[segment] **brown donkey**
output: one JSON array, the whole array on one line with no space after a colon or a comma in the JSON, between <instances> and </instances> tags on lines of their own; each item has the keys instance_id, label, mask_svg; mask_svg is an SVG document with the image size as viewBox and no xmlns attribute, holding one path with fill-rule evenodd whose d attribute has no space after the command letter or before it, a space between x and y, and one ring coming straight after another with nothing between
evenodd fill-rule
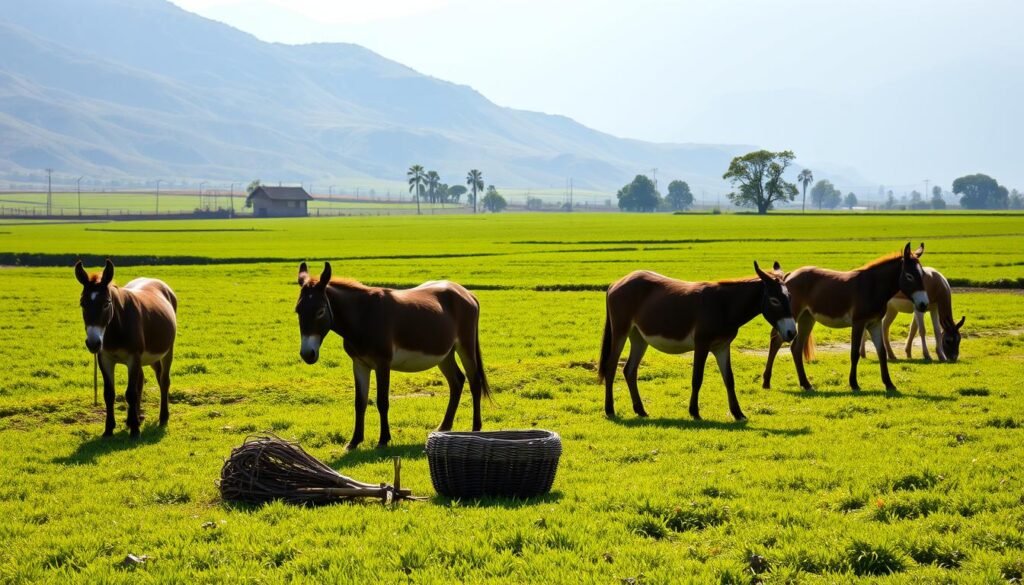
<instances>
[{"instance_id":1,"label":"brown donkey","mask_svg":"<svg viewBox=\"0 0 1024 585\"><path fill-rule=\"evenodd\" d=\"M960 331L966 319L962 316L959 322L954 321L951 300L951 288L945 277L932 267L923 267L924 283L929 300L929 311L935 336L937 354L940 361L957 362L959 355L959 348L962 337ZM886 314L883 321L883 340L888 359L893 360L897 359L890 342L890 327L899 313L912 313L913 317L905 347L906 357L911 358L913 341L919 330L924 360L931 360L926 341L926 328L923 314L914 310L913 302L901 292L889 300ZM861 342L860 357L865 357L866 338Z\"/></svg>"},{"instance_id":2,"label":"brown donkey","mask_svg":"<svg viewBox=\"0 0 1024 585\"><path fill-rule=\"evenodd\" d=\"M377 404L381 422L379 447L386 446L391 437L388 420L390 371L417 372L438 366L450 386L449 404L438 430L451 430L465 381L468 375L473 402L473 430L478 432L482 428L480 406L481 395L489 395L489 387L484 371L478 339L479 301L461 285L446 281L431 281L411 289L399 290L366 286L355 281L331 278L331 266L328 262L318 280L309 275L304 261L299 268L298 281L301 286L296 309L301 337L300 355L307 364L314 364L318 359L319 349L326 335L332 330L343 338L343 348L352 359L355 382L355 427L347 449L353 449L363 441L365 412L368 402L370 370L376 371ZM466 371L465 376L456 363L457 353Z\"/></svg>"},{"instance_id":3,"label":"brown donkey","mask_svg":"<svg viewBox=\"0 0 1024 585\"><path fill-rule=\"evenodd\" d=\"M80 261L75 266L75 274L83 289L80 302L86 331L85 344L90 352L98 355L99 367L103 377L106 418L104 436L111 436L115 427L114 414L114 369L116 364L125 364L128 370L128 384L125 396L128 406L127 423L132 437L139 437L142 418L140 408L141 394L144 383L143 366L151 366L156 375L161 392L160 425L165 425L169 417L169 404L170 370L176 333L176 318L177 300L172 290L161 280L146 278L136 278L123 287L113 286L114 264L108 259L102 274L87 274Z\"/></svg>"},{"instance_id":4,"label":"brown donkey","mask_svg":"<svg viewBox=\"0 0 1024 585\"><path fill-rule=\"evenodd\" d=\"M811 390L811 385L805 374L803 358L811 359L814 354L812 331L816 322L831 328L852 328L850 386L855 392L860 389L857 379L857 366L860 355L859 351L865 328L869 331L879 356L882 380L887 390L892 391L896 389L891 380L882 341L882 323L889 300L900 291L913 301L915 309L922 312L928 309L929 301L923 282L923 274L919 258L924 252L924 243L913 254L908 242L902 252L880 258L856 270L842 272L813 267L803 267L787 275L785 281L792 297L792 311L797 319L798 336L790 346L802 389ZM772 333L767 361L763 376L763 388L770 388L773 363L784 340Z\"/></svg>"},{"instance_id":5,"label":"brown donkey","mask_svg":"<svg viewBox=\"0 0 1024 585\"><path fill-rule=\"evenodd\" d=\"M700 420L698 398L708 353L714 354L726 387L731 414L738 420L745 420L736 396L730 356L730 346L740 327L761 314L784 339L792 339L796 333L789 297L780 266L776 262L773 274L764 273L755 261L754 266L758 278L712 282L688 282L676 280L648 271L633 272L611 285L606 295L606 318L599 367L599 379L605 383L605 409L607 417L615 417L613 391L615 371L626 341L630 340L630 353L623 369L635 414L647 417L637 386L639 364L649 345L664 353L679 354L694 351L694 359L689 413L695 419Z\"/></svg>"}]
</instances>

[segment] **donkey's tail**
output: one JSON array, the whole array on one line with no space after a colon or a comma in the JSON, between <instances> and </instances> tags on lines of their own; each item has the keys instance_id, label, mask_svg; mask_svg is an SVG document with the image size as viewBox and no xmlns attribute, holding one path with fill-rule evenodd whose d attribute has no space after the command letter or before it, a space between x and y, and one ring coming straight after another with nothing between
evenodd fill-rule
<instances>
[{"instance_id":1,"label":"donkey's tail","mask_svg":"<svg viewBox=\"0 0 1024 585\"><path fill-rule=\"evenodd\" d=\"M802 348L804 360L807 361L813 360L815 356L815 344L813 334L812 332L808 337Z\"/></svg>"},{"instance_id":2,"label":"donkey's tail","mask_svg":"<svg viewBox=\"0 0 1024 585\"><path fill-rule=\"evenodd\" d=\"M475 349L477 365L476 372L477 377L484 396L491 398L491 394L488 381L485 372L479 340L479 331L478 329L476 339L476 345Z\"/></svg>"},{"instance_id":3,"label":"donkey's tail","mask_svg":"<svg viewBox=\"0 0 1024 585\"><path fill-rule=\"evenodd\" d=\"M603 383L606 377L607 363L610 358L611 348L611 330L610 319L606 311L606 318L598 368L599 382Z\"/></svg>"}]
</instances>

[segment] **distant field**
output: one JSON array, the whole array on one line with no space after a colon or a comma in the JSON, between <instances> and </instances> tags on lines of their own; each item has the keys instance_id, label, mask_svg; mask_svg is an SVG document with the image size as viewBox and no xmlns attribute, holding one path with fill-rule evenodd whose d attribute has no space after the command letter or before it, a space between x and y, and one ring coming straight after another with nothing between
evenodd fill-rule
<instances>
[{"instance_id":1,"label":"distant field","mask_svg":"<svg viewBox=\"0 0 1024 585\"><path fill-rule=\"evenodd\" d=\"M156 193L89 193L83 192L81 196L81 208L84 215L106 214L114 215L148 213L156 212ZM319 210L328 210L334 213L342 213L349 211L360 213L370 210L407 212L416 208L415 203L403 202L336 200L324 197L309 203L310 214L314 214ZM21 213L45 213L46 193L31 192L27 193L0 193L0 215L16 210ZM161 192L159 199L160 213L175 213L192 212L201 205L198 193L185 194L178 192ZM54 215L78 216L78 193L53 193L52 207ZM245 194L235 193L234 207L238 215L251 215L251 209L245 208ZM227 209L232 205L227 193L217 196L217 207ZM203 207L214 205L212 196L204 196ZM429 211L432 206L424 205L423 208Z\"/></svg>"},{"instance_id":2,"label":"distant field","mask_svg":"<svg viewBox=\"0 0 1024 585\"><path fill-rule=\"evenodd\" d=\"M0 467L0 582L168 582L667 583L1006 582L1024 574L1024 399L1017 390L1024 372L1024 294L974 289L954 295L954 312L968 316L960 363L942 364L903 359L891 366L900 393L885 394L873 354L860 364L861 394L847 389L849 331L816 328L820 357L807 367L816 392L800 392L787 349L779 356L773 391L759 388L769 328L760 317L743 329L733 348L738 394L750 422L732 422L717 367L708 365L701 397L703 423L687 416L692 358L648 352L640 371L640 389L652 417L635 418L621 374L615 387L620 419L607 420L594 371L604 314L602 286L634 269L645 268L688 280L752 275L752 262L852 268L910 242L926 242L924 263L967 285L1024 285L1024 216L906 215L880 216L686 216L607 214L504 214L472 216L38 224L0 221L0 264L31 262L37 267L0 268ZM422 445L443 414L448 392L438 371L392 376L392 447L343 452L352 426L352 372L337 336L327 340L317 366L302 364L294 307L296 266L304 258L315 272L329 259L336 274L401 287L440 277L460 281L482 301L481 346L495 396L483 409L485 429L546 427L561 433L566 449L552 495L530 501L456 502L437 497L388 509L372 502L305 510L278 504L251 508L224 505L214 485L223 459L249 433L266 429L301 441L311 453L362 481L391 481L390 455L403 456L403 486L434 497ZM148 372L143 439L132 443L125 433L123 405L115 438L101 441L102 407L92 406L91 359L85 348L72 261L81 254L96 268L105 255L119 263L117 282L144 275L164 278L180 297L180 331L172 377L171 421L165 432L155 426L158 390ZM127 552L152 557L145 567L130 572L119 565ZM455 427L468 431L471 409L467 391ZM372 404L367 414L367 442L375 442L378 418ZM893 347L901 348L908 317L894 325ZM763 556L766 565L755 579L749 555Z\"/></svg>"}]
</instances>

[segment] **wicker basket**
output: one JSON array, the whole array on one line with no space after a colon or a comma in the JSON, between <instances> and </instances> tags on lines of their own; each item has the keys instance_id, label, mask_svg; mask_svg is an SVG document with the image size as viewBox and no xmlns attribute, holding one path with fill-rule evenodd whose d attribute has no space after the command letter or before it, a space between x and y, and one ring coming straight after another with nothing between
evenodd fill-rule
<instances>
[{"instance_id":1,"label":"wicker basket","mask_svg":"<svg viewBox=\"0 0 1024 585\"><path fill-rule=\"evenodd\" d=\"M517 431L469 432L433 432L428 436L426 447L432 482L437 492L444 496L456 498L475 498L490 496L529 498L550 492L562 450L561 439L557 433L543 430L522 430Z\"/></svg>"}]
</instances>

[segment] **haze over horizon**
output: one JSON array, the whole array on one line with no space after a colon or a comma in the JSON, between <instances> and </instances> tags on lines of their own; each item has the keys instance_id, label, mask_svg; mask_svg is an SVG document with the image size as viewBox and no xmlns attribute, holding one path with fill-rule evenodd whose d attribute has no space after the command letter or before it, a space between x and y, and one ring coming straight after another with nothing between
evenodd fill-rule
<instances>
[{"instance_id":1,"label":"haze over horizon","mask_svg":"<svg viewBox=\"0 0 1024 585\"><path fill-rule=\"evenodd\" d=\"M397 0L372 4L302 0L173 0L176 5L270 41L283 43L346 42L359 44L423 73L452 82L469 85L499 105L567 116L595 129L628 138L673 143L751 144L795 151L800 165L844 168L876 184L856 186L868 192L879 183L901 190L922 189L925 178L947 189L955 176L983 171L1010 187L1024 185L1019 143L1024 124L1013 112L1015 97L1024 93L1024 47L1017 28L1024 17L1024 5L1003 0L975 3L911 0L895 4L875 0L821 4L805 0L740 0L712 3L643 1L624 4L608 0L545 3L538 0Z\"/></svg>"}]
</instances>

